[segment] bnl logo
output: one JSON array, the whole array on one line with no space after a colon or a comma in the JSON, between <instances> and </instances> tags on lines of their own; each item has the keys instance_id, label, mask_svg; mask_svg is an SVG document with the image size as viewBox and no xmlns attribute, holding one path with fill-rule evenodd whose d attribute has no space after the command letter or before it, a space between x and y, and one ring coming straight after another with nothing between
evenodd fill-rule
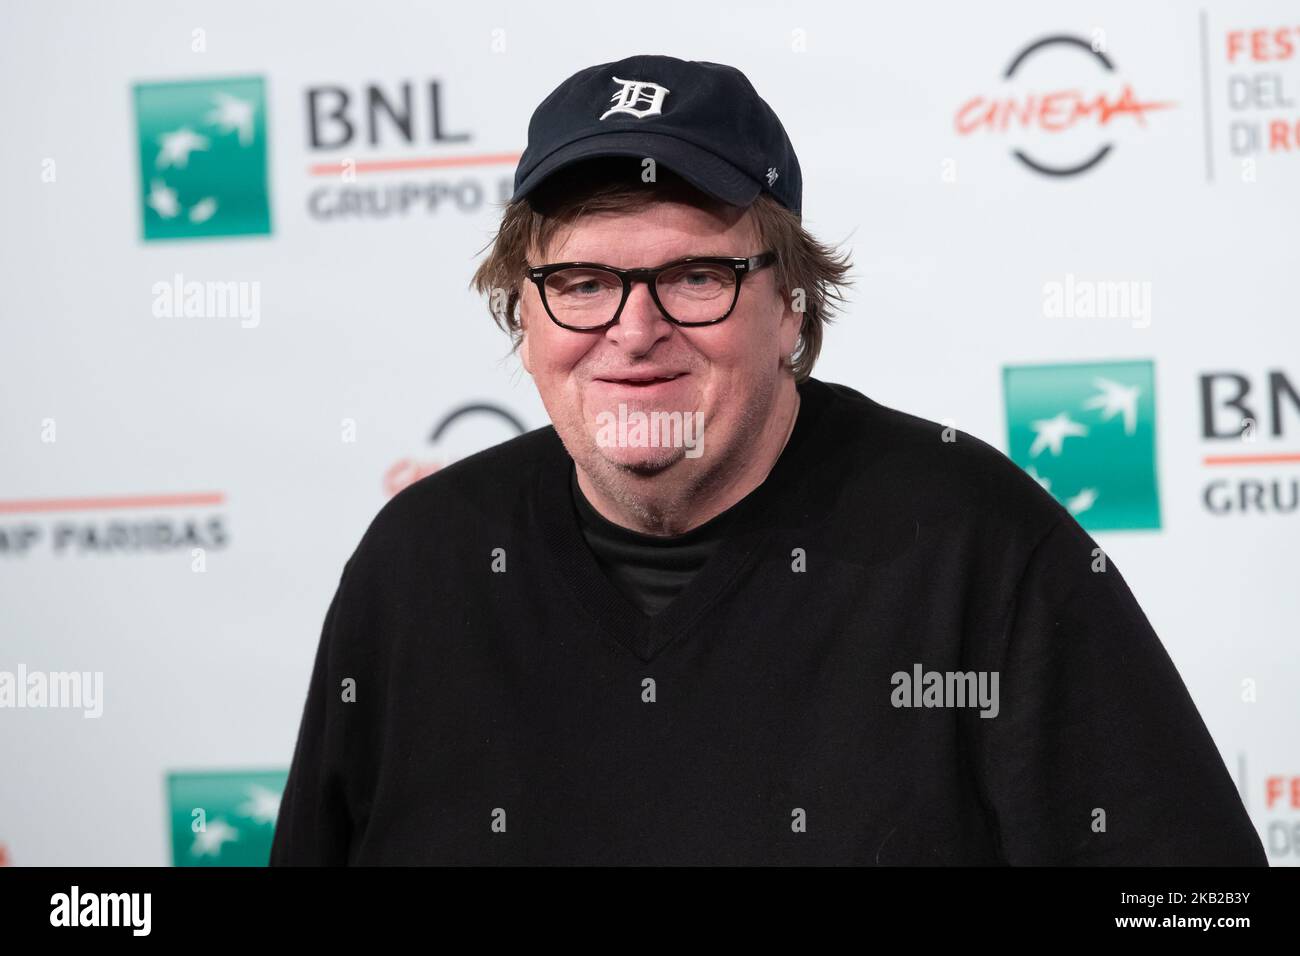
<instances>
[{"instance_id":1,"label":"bnl logo","mask_svg":"<svg viewBox=\"0 0 1300 956\"><path fill-rule=\"evenodd\" d=\"M1153 362L1146 361L1006 367L1004 373L1009 456L1058 499L1086 530L1158 529L1161 525L1156 462L1156 430Z\"/></svg>"},{"instance_id":2,"label":"bnl logo","mask_svg":"<svg viewBox=\"0 0 1300 956\"><path fill-rule=\"evenodd\" d=\"M263 79L253 78L135 84L134 99L139 157L140 199L145 241L205 237L271 234L267 176L267 122Z\"/></svg>"}]
</instances>

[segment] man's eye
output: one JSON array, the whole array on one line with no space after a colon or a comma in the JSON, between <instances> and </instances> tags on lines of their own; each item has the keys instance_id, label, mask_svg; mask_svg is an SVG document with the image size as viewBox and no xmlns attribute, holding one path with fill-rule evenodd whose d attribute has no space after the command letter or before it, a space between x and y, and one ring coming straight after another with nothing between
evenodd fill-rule
<instances>
[{"instance_id":1,"label":"man's eye","mask_svg":"<svg viewBox=\"0 0 1300 956\"><path fill-rule=\"evenodd\" d=\"M547 285L548 290L551 294L573 298L586 298L604 295L620 285L614 277L607 277L590 273L574 272L561 272L551 277Z\"/></svg>"},{"instance_id":2,"label":"man's eye","mask_svg":"<svg viewBox=\"0 0 1300 956\"><path fill-rule=\"evenodd\" d=\"M587 295L600 294L608 290L607 284L594 279L590 279L572 283L565 292L580 295Z\"/></svg>"},{"instance_id":3,"label":"man's eye","mask_svg":"<svg viewBox=\"0 0 1300 956\"><path fill-rule=\"evenodd\" d=\"M724 288L734 281L732 274L724 269L710 266L708 267L690 267L665 273L661 278L661 283L666 286L682 290L695 291L710 291Z\"/></svg>"}]
</instances>

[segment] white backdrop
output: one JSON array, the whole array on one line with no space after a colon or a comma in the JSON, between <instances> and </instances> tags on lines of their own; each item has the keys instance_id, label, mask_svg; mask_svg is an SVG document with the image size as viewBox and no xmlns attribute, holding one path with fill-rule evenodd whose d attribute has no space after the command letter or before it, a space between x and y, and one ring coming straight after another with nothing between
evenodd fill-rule
<instances>
[{"instance_id":1,"label":"white backdrop","mask_svg":"<svg viewBox=\"0 0 1300 956\"><path fill-rule=\"evenodd\" d=\"M1295 212L1300 206L1300 34L1293 4L1280 3L840 4L762 2L713 6L671 0L656 5L319 3L10 3L0 11L0 93L6 138L0 150L0 671L102 672L102 717L67 708L0 708L0 853L14 865L171 863L168 772L287 769L322 620L345 560L399 476L444 463L515 434L500 416L468 413L431 442L434 427L461 406L488 402L533 429L547 422L533 386L468 284L538 101L576 69L644 52L729 63L743 70L785 123L803 165L805 223L817 236L852 248L858 281L849 307L830 331L815 375L1008 448L1004 367L1145 360L1154 363L1159 529L1093 532L1129 582L1185 678L1277 866L1300 861L1297 513L1276 507L1216 514L1202 498L1208 483L1260 482L1285 505L1300 471L1300 410L1281 389L1277 427L1266 412L1270 372L1300 388ZM260 77L270 234L146 240L138 85ZM1049 316L1043 288L1066 278L1137 283L1150 294L1149 320ZM1252 442L1204 438L1200 376L1227 371L1246 377L1259 418ZM159 284L234 282L260 296L257 323L219 315L159 314ZM342 148L312 148L308 90L347 90L357 134ZM409 83L413 121L409 140L385 119L371 144L361 108L370 85L397 103ZM338 213L348 196L377 203L403 187L443 187L449 199L387 215ZM114 526L159 523L200 537L182 546L111 545ZM1017 105L1008 128L958 129L973 97ZM1110 143L1111 151L1087 172L1046 176L1013 157L1066 166ZM1042 47L1005 80L1015 55L1043 37L1079 37L1111 64L1068 42ZM1207 465L1206 457L1250 453L1256 460ZM1219 408L1219 428L1240 426L1230 408ZM435 83L440 138L431 130Z\"/></svg>"}]
</instances>

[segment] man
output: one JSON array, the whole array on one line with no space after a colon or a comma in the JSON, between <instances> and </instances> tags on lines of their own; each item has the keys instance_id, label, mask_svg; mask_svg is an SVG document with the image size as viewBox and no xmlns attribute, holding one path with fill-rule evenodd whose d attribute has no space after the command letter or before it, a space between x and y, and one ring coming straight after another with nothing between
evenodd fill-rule
<instances>
[{"instance_id":1,"label":"man","mask_svg":"<svg viewBox=\"0 0 1300 956\"><path fill-rule=\"evenodd\" d=\"M809 375L849 266L801 229L801 169L780 121L738 70L717 64L639 55L576 73L537 108L494 248L475 278L536 384L552 424L463 460L406 488L382 509L347 564L327 614L271 855L275 864L1262 864L1264 852L1216 749L1176 670L1112 562L1040 486L991 447Z\"/></svg>"}]
</instances>

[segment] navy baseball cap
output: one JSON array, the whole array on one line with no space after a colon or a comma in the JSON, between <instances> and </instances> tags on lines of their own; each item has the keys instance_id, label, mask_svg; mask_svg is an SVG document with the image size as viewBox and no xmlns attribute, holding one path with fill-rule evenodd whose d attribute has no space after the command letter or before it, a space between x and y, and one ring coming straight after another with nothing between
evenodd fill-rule
<instances>
[{"instance_id":1,"label":"navy baseball cap","mask_svg":"<svg viewBox=\"0 0 1300 956\"><path fill-rule=\"evenodd\" d=\"M652 158L700 190L728 204L747 208L764 189L785 207L801 217L802 179L798 158L781 123L744 74L734 67L703 61L687 61L665 55L640 55L584 69L565 80L537 107L530 120L527 146L516 168L512 201L525 197L553 173L581 161L607 155Z\"/></svg>"}]
</instances>

